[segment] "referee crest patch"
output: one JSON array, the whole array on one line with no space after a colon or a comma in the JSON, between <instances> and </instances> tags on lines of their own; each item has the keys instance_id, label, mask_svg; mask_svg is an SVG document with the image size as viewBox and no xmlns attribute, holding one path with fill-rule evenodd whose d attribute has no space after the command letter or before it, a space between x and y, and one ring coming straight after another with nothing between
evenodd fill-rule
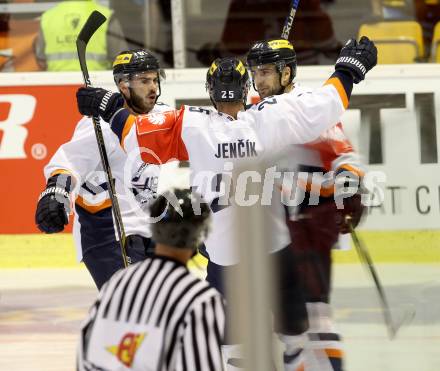
<instances>
[{"instance_id":1,"label":"referee crest patch","mask_svg":"<svg viewBox=\"0 0 440 371\"><path fill-rule=\"evenodd\" d=\"M126 333L122 338L119 344L117 345L106 347L106 350L112 354L123 364L127 367L131 367L132 365L137 351L141 345L147 333Z\"/></svg>"}]
</instances>

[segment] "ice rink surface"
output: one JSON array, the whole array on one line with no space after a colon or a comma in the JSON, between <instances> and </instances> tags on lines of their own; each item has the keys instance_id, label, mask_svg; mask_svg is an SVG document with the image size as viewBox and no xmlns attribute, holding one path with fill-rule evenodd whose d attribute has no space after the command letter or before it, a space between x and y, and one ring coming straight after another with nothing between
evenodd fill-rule
<instances>
[{"instance_id":1,"label":"ice rink surface","mask_svg":"<svg viewBox=\"0 0 440 371\"><path fill-rule=\"evenodd\" d=\"M407 310L415 310L415 316L411 322L401 327L396 339L389 341L372 280L360 264L336 264L334 271L333 306L337 326L344 338L346 349L346 370L353 371L381 370L390 371L440 371L440 264L377 264L377 269L385 287L395 319L400 320ZM0 273L0 371L70 371L75 369L74 360L78 329L80 324L97 293L85 269L3 269Z\"/></svg>"}]
</instances>

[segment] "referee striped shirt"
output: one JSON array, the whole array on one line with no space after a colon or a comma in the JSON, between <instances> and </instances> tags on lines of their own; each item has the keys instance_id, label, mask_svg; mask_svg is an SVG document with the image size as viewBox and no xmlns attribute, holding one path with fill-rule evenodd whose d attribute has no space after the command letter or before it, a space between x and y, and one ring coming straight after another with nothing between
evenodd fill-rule
<instances>
[{"instance_id":1,"label":"referee striped shirt","mask_svg":"<svg viewBox=\"0 0 440 371\"><path fill-rule=\"evenodd\" d=\"M199 371L222 370L221 346L224 329L224 303L220 294L206 282L194 277L183 264L168 257L156 256L117 272L103 287L86 320L83 324L78 352L77 370L82 371L112 370Z\"/></svg>"}]
</instances>

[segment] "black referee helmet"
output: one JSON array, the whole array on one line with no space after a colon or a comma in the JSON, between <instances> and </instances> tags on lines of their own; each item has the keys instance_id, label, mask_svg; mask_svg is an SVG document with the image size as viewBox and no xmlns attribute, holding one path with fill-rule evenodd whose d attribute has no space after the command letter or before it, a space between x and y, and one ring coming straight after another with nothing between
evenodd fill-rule
<instances>
[{"instance_id":1,"label":"black referee helmet","mask_svg":"<svg viewBox=\"0 0 440 371\"><path fill-rule=\"evenodd\" d=\"M150 216L158 220L156 223L152 224L152 238L155 242L178 248L185 248L194 249L200 245L206 237L209 231L210 214L211 212L209 206L204 202L199 194L188 189L176 189L172 191L168 191L161 195L154 201L150 207Z\"/></svg>"}]
</instances>

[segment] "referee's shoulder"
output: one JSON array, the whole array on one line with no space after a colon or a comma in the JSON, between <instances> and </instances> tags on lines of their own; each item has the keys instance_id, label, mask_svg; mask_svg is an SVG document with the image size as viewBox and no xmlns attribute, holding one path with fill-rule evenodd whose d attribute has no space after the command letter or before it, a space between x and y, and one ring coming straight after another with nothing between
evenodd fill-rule
<instances>
[{"instance_id":1,"label":"referee's shoulder","mask_svg":"<svg viewBox=\"0 0 440 371\"><path fill-rule=\"evenodd\" d=\"M197 306L203 303L211 302L213 300L219 301L223 303L223 297L219 291L215 288L207 281L194 276L197 281L197 289L199 293L193 302L193 306Z\"/></svg>"}]
</instances>

